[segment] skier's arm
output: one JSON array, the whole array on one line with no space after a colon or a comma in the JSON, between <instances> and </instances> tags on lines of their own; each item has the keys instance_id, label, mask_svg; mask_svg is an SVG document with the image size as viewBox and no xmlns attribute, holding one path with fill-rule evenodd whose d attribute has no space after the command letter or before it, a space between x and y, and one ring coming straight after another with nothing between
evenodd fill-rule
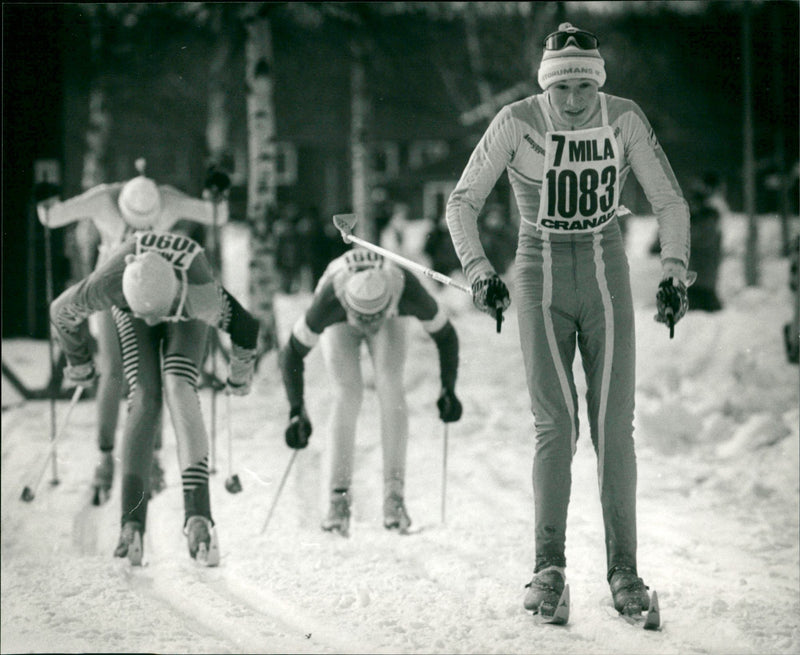
<instances>
[{"instance_id":1,"label":"skier's arm","mask_svg":"<svg viewBox=\"0 0 800 655\"><path fill-rule=\"evenodd\" d=\"M128 242L118 249L111 258L84 279L68 288L53 301L50 307L50 318L60 344L68 362L73 366L86 364L92 361L90 346L90 338L87 319L90 315L98 311L109 309L113 306L128 307L122 292L122 276L125 266L124 257L135 249L133 242Z\"/></svg>"},{"instance_id":2,"label":"skier's arm","mask_svg":"<svg viewBox=\"0 0 800 655\"><path fill-rule=\"evenodd\" d=\"M625 153L635 175L655 213L658 223L662 263L673 263L683 267L684 271L688 265L690 242L690 222L689 209L667 157L660 145L652 128L643 112L634 101L630 101L631 109L620 116L620 123L625 135Z\"/></svg>"},{"instance_id":3,"label":"skier's arm","mask_svg":"<svg viewBox=\"0 0 800 655\"><path fill-rule=\"evenodd\" d=\"M225 199L215 204L212 200L194 198L169 185L159 185L163 204L163 211L157 227L161 230L168 230L179 221L189 221L209 226L222 226L228 222L229 215L228 204Z\"/></svg>"},{"instance_id":4,"label":"skier's arm","mask_svg":"<svg viewBox=\"0 0 800 655\"><path fill-rule=\"evenodd\" d=\"M313 428L304 406L304 358L311 349L301 343L299 339L293 333L286 344L279 353L279 364L290 408L289 417L289 423L285 431L285 441L290 448L301 449L306 447ZM305 324L305 320L302 316L300 320Z\"/></svg>"},{"instance_id":5,"label":"skier's arm","mask_svg":"<svg viewBox=\"0 0 800 655\"><path fill-rule=\"evenodd\" d=\"M64 201L51 202L46 200L37 204L37 214L40 221L43 225L52 229L61 227L85 219L95 219L109 214L118 215L118 210L115 205L112 193L113 189L111 185L101 184L79 195Z\"/></svg>"},{"instance_id":6,"label":"skier's arm","mask_svg":"<svg viewBox=\"0 0 800 655\"><path fill-rule=\"evenodd\" d=\"M399 314L414 316L419 319L423 327L430 335L437 347L439 357L441 385L443 389L454 391L457 377L459 353L459 344L457 334L445 313L415 275L404 269L405 283L398 307Z\"/></svg>"},{"instance_id":7,"label":"skier's arm","mask_svg":"<svg viewBox=\"0 0 800 655\"><path fill-rule=\"evenodd\" d=\"M345 313L334 293L332 280L328 280L315 295L311 306L307 311L295 324L288 342L279 352L279 363L286 393L290 407L289 424L285 431L285 441L290 448L301 449L306 447L312 431L312 425L305 408L304 401L304 358L318 341L321 333L327 326L345 318Z\"/></svg>"},{"instance_id":8,"label":"skier's arm","mask_svg":"<svg viewBox=\"0 0 800 655\"><path fill-rule=\"evenodd\" d=\"M279 364L286 393L290 408L290 415L299 413L304 403L304 357L312 350L300 342L293 333L279 353Z\"/></svg>"},{"instance_id":9,"label":"skier's arm","mask_svg":"<svg viewBox=\"0 0 800 655\"><path fill-rule=\"evenodd\" d=\"M279 353L279 363L292 417L302 409L304 402L304 359L317 343L321 334L328 325L346 320L346 315L340 303L336 297L332 279L329 279L318 291L306 313L297 320L293 327L289 340Z\"/></svg>"},{"instance_id":10,"label":"skier's arm","mask_svg":"<svg viewBox=\"0 0 800 655\"><path fill-rule=\"evenodd\" d=\"M471 286L480 278L494 275L495 271L488 259L480 240L477 219L486 199L514 155L514 122L509 109L505 108L496 115L474 150L455 188L449 198L446 209L446 220L456 252Z\"/></svg>"}]
</instances>

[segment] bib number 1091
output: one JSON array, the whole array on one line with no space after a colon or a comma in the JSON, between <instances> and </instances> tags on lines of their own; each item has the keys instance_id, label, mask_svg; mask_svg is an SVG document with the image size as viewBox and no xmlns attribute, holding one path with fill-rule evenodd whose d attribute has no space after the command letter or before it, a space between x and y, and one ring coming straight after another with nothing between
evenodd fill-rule
<instances>
[{"instance_id":1,"label":"bib number 1091","mask_svg":"<svg viewBox=\"0 0 800 655\"><path fill-rule=\"evenodd\" d=\"M616 167L608 166L599 172L593 168L586 168L578 173L569 169L556 170L551 168L547 171L546 176L548 202L547 215L572 219L578 211L582 216L590 217L599 212L606 212L614 206L615 197Z\"/></svg>"}]
</instances>

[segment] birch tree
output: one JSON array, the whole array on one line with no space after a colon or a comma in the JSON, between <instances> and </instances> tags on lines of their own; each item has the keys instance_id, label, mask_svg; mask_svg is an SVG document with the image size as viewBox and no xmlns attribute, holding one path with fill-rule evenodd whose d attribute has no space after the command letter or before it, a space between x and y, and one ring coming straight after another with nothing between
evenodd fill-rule
<instances>
[{"instance_id":1,"label":"birch tree","mask_svg":"<svg viewBox=\"0 0 800 655\"><path fill-rule=\"evenodd\" d=\"M350 82L351 107L350 148L353 211L359 218L356 232L368 241L377 242L377 235L370 197L372 185L371 176L370 148L368 134L371 115L370 99L366 87L366 74L364 58L364 46L356 40L351 45Z\"/></svg>"},{"instance_id":2,"label":"birch tree","mask_svg":"<svg viewBox=\"0 0 800 655\"><path fill-rule=\"evenodd\" d=\"M244 23L247 35L245 46L247 97L248 152L247 219L251 228L249 273L250 309L261 324L261 341L259 351L261 355L278 345L274 309L274 296L277 289L277 278L275 266L275 245L272 228L277 209L276 162L275 134L276 130L273 94L274 76L274 60L271 27L269 17L269 5L253 4L245 8Z\"/></svg>"}]
</instances>

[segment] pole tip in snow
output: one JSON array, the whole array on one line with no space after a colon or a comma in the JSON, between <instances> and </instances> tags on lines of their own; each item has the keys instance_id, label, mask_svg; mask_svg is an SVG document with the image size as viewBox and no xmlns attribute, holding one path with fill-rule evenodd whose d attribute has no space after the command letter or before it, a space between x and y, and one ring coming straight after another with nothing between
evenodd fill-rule
<instances>
[{"instance_id":1,"label":"pole tip in snow","mask_svg":"<svg viewBox=\"0 0 800 655\"><path fill-rule=\"evenodd\" d=\"M228 478L225 482L225 487L228 492L232 494L238 493L243 490L240 479L237 473Z\"/></svg>"},{"instance_id":2,"label":"pole tip in snow","mask_svg":"<svg viewBox=\"0 0 800 655\"><path fill-rule=\"evenodd\" d=\"M29 486L25 486L23 490L21 495L21 499L26 502L31 502L35 497L33 490Z\"/></svg>"},{"instance_id":3,"label":"pole tip in snow","mask_svg":"<svg viewBox=\"0 0 800 655\"><path fill-rule=\"evenodd\" d=\"M345 243L349 243L350 241L349 237L352 233L354 227L357 221L357 216L354 214L338 214L333 216L333 223L340 232Z\"/></svg>"}]
</instances>

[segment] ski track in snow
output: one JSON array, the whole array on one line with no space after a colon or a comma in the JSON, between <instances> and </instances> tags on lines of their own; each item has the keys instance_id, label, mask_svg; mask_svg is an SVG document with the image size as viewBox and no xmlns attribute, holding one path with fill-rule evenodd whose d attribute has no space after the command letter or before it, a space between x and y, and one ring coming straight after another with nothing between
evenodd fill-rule
<instances>
[{"instance_id":1,"label":"ski track in snow","mask_svg":"<svg viewBox=\"0 0 800 655\"><path fill-rule=\"evenodd\" d=\"M617 618L608 592L596 469L583 402L585 386L576 362L581 431L574 466L566 551L572 602L568 626L537 626L521 605L533 561L532 428L512 306L501 335L456 292L439 295L451 311L462 344L458 393L465 407L464 418L449 427L446 522L441 523L443 429L434 412L439 380L434 345L420 329L410 329L406 377L411 430L406 495L415 534L400 536L382 529L379 417L369 364L364 366L367 388L359 421L350 540L318 530L324 509L324 435L330 402L318 349L306 359L307 405L315 427L309 447L297 457L266 532L260 534L291 454L282 441L287 407L273 353L263 361L251 396L232 399L233 461L228 460L225 403L217 399L216 472L210 482L222 556L219 568L199 567L189 558L182 530L182 500L173 431L166 425L162 458L169 486L151 502L144 542L145 566L136 569L111 556L119 530L119 479L106 506L91 507L88 490L96 455L93 402L78 403L57 454L59 486L49 486L50 468L32 504L19 501L20 490L40 468L49 440L49 402L28 402L2 411L2 652L369 653L795 653L800 651L800 604L797 368L785 364L779 328L789 318L784 260L766 259L762 287L742 290L738 259L728 259L723 270L725 311L714 316L691 312L678 326L672 342L652 319L657 260L632 256L638 340L636 437L639 472L639 572L659 595L664 629L648 633ZM279 316L283 337L309 297L281 297ZM649 244L653 221L635 221L628 239L636 253ZM222 483L233 470L242 478L243 493L228 495ZM204 414L209 417L210 391L201 392ZM737 252L736 231L726 247Z\"/></svg>"}]
</instances>

